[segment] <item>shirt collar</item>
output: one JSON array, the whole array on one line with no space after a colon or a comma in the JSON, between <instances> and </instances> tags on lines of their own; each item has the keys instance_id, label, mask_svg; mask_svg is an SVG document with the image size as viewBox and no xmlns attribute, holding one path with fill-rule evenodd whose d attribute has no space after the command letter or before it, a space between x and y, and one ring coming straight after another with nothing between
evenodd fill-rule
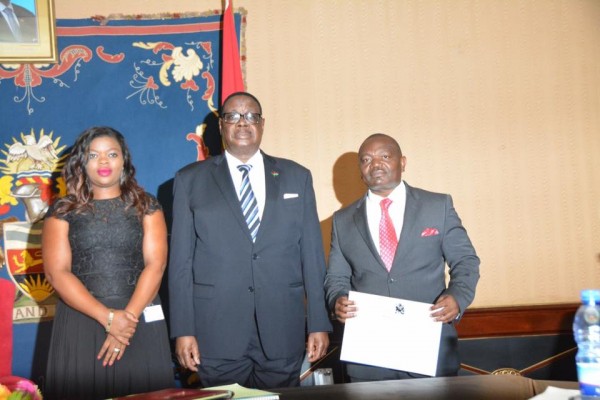
<instances>
[{"instance_id":1,"label":"shirt collar","mask_svg":"<svg viewBox=\"0 0 600 400\"><path fill-rule=\"evenodd\" d=\"M263 161L263 157L261 151L257 151L247 162L243 162L234 156L229 152L225 149L225 156L228 164L235 168L240 165L247 164L245 165L250 165L254 168L255 166L260 165Z\"/></svg>"},{"instance_id":2,"label":"shirt collar","mask_svg":"<svg viewBox=\"0 0 600 400\"><path fill-rule=\"evenodd\" d=\"M394 188L394 190L386 197L395 202L400 200L406 196L406 187L404 181L402 180L399 185ZM378 204L384 197L378 195L369 190L367 195L370 201L376 202Z\"/></svg>"}]
</instances>

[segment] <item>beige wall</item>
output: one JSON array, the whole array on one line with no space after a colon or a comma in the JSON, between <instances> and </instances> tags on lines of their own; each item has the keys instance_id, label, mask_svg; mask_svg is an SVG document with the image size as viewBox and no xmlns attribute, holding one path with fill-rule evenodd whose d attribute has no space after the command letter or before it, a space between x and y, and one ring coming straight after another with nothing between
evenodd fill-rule
<instances>
[{"instance_id":1,"label":"beige wall","mask_svg":"<svg viewBox=\"0 0 600 400\"><path fill-rule=\"evenodd\" d=\"M319 210L328 246L331 214L365 190L357 179L354 153L366 135L382 131L397 137L409 162L404 177L410 185L452 194L458 210L482 260L480 281L474 307L576 302L580 288L600 287L600 0L390 0L384 1L334 0L234 0L234 6L247 9L246 50L247 57L246 78L248 89L261 99L267 120L263 148L274 155L295 159L313 170ZM115 13L199 12L221 8L220 0L137 1L104 0L100 2L54 0L57 18L78 18Z\"/></svg>"}]
</instances>

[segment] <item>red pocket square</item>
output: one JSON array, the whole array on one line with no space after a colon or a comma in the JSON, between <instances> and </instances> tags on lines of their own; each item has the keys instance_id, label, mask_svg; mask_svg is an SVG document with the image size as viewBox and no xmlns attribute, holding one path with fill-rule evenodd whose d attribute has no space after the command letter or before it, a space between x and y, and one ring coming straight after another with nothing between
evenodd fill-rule
<instances>
[{"instance_id":1,"label":"red pocket square","mask_svg":"<svg viewBox=\"0 0 600 400\"><path fill-rule=\"evenodd\" d=\"M439 231L435 228L425 228L421 233L421 237L425 237L439 235Z\"/></svg>"}]
</instances>

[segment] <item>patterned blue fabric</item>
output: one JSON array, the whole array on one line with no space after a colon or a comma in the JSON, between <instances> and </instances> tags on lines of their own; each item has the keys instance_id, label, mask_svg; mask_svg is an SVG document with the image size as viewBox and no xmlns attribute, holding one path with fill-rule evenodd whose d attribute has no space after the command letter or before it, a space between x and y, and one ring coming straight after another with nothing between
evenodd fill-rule
<instances>
[{"instance_id":1,"label":"patterned blue fabric","mask_svg":"<svg viewBox=\"0 0 600 400\"><path fill-rule=\"evenodd\" d=\"M104 24L91 19L71 20L57 20L57 40L60 59L58 64L33 65L17 64L0 66L0 113L2 122L0 137L5 144L12 144L12 139L35 132L37 138L42 130L47 134L53 131L53 138L59 137L62 145L71 145L79 133L92 125L109 125L125 135L131 150L139 181L149 193L157 194L160 186L168 182L179 168L199 158L197 143L204 141L213 155L221 152L221 141L218 133L216 112L219 102L220 41L221 15L211 13L206 17L152 20L111 20ZM241 14L234 14L237 30L241 31Z\"/></svg>"}]
</instances>

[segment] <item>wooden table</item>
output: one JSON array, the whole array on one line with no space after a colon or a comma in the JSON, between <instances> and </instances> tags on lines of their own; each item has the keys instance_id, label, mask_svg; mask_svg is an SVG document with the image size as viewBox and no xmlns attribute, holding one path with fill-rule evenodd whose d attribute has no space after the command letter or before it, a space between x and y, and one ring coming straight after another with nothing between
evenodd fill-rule
<instances>
[{"instance_id":1,"label":"wooden table","mask_svg":"<svg viewBox=\"0 0 600 400\"><path fill-rule=\"evenodd\" d=\"M578 389L578 382L556 381L542 381L514 375L475 375L465 376L434 378L355 383L275 389L270 391L279 393L281 400L388 400L394 399L409 400L413 399L426 400L526 400L544 391L548 385L567 389Z\"/></svg>"}]
</instances>

